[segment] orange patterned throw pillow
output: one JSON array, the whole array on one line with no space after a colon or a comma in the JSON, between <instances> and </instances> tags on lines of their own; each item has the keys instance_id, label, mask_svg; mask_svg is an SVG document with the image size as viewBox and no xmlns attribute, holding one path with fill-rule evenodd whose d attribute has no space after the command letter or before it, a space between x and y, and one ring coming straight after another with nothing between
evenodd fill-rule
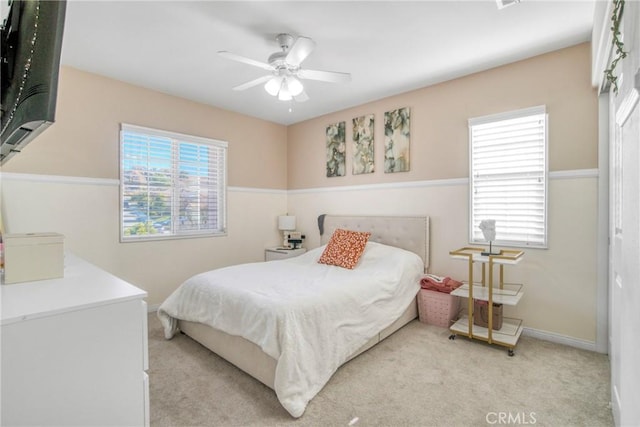
<instances>
[{"instance_id":1,"label":"orange patterned throw pillow","mask_svg":"<svg viewBox=\"0 0 640 427\"><path fill-rule=\"evenodd\" d=\"M336 229L321 256L318 262L324 264L333 265L349 269L353 269L357 264L364 250L371 233L367 232L358 232L341 229Z\"/></svg>"}]
</instances>

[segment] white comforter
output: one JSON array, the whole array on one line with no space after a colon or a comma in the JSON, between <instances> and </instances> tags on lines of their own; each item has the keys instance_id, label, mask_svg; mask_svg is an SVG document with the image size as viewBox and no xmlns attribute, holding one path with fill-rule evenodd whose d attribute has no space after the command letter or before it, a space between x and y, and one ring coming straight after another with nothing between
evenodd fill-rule
<instances>
[{"instance_id":1,"label":"white comforter","mask_svg":"<svg viewBox=\"0 0 640 427\"><path fill-rule=\"evenodd\" d=\"M166 339L170 339L177 331L177 319L203 323L232 335L238 335L256 344L266 353L277 361L274 389L281 404L293 417L300 417L311 399L318 393L338 368L357 350L401 315L419 290L419 278L423 271L423 262L416 254L381 244L369 242L357 267L352 270L316 263L325 247L317 248L297 257L283 260L239 265L218 269L197 275L184 282L159 308L158 315L164 327Z\"/></svg>"}]
</instances>

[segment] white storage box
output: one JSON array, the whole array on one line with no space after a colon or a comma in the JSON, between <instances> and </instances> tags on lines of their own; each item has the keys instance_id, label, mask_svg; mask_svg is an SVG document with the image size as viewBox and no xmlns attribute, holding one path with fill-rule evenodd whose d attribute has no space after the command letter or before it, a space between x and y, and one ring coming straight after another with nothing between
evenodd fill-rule
<instances>
[{"instance_id":1,"label":"white storage box","mask_svg":"<svg viewBox=\"0 0 640 427\"><path fill-rule=\"evenodd\" d=\"M64 235L57 233L28 233L24 234L9 234L3 235L5 265L4 280L5 284L59 278L64 277L64 254L63 245Z\"/></svg>"}]
</instances>

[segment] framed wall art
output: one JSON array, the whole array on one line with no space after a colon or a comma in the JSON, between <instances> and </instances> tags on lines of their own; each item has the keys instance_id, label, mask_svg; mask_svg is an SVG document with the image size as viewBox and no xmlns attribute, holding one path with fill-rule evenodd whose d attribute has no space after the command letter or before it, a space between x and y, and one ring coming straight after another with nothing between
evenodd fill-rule
<instances>
[{"instance_id":1,"label":"framed wall art","mask_svg":"<svg viewBox=\"0 0 640 427\"><path fill-rule=\"evenodd\" d=\"M374 115L370 114L352 119L353 127L353 160L352 171L353 175L372 173L374 172Z\"/></svg>"},{"instance_id":2,"label":"framed wall art","mask_svg":"<svg viewBox=\"0 0 640 427\"><path fill-rule=\"evenodd\" d=\"M410 163L410 108L406 107L384 113L384 126L385 134L384 147L385 151L384 158L384 173L404 172L409 171Z\"/></svg>"},{"instance_id":3,"label":"framed wall art","mask_svg":"<svg viewBox=\"0 0 640 427\"><path fill-rule=\"evenodd\" d=\"M328 126L326 129L326 152L327 156L326 165L326 177L333 177L344 176L346 168L345 162L346 152L346 142L345 134L346 122L342 121Z\"/></svg>"}]
</instances>

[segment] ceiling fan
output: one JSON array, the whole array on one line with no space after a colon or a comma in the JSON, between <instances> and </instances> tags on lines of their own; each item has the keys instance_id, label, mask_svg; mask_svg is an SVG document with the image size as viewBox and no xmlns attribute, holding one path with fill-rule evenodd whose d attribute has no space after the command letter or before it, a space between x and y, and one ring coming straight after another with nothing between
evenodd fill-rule
<instances>
[{"instance_id":1,"label":"ceiling fan","mask_svg":"<svg viewBox=\"0 0 640 427\"><path fill-rule=\"evenodd\" d=\"M232 89L240 91L265 83L264 87L267 92L283 101L294 99L299 102L307 101L308 97L300 80L314 80L335 83L344 83L351 80L351 75L347 73L304 69L300 68L301 64L312 52L316 45L313 40L307 37L299 36L296 40L289 34L284 33L276 35L276 39L282 50L269 56L268 62L262 62L226 51L219 51L218 54L225 58L261 68L271 73L235 87Z\"/></svg>"}]
</instances>

